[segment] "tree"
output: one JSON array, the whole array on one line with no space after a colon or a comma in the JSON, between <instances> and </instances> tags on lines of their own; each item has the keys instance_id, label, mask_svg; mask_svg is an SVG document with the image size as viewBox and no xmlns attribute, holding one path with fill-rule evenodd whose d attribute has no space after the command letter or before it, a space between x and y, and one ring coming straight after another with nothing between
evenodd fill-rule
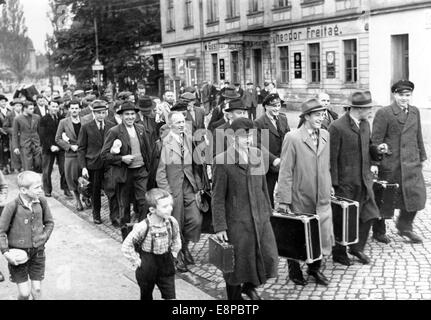
<instances>
[{"instance_id":1,"label":"tree","mask_svg":"<svg viewBox=\"0 0 431 320\"><path fill-rule=\"evenodd\" d=\"M0 60L6 65L8 70L14 73L20 82L24 79L26 67L29 61L30 50L33 49L33 43L27 35L27 28L25 25L25 20L22 6L19 0L8 0L2 10L2 16L0 22Z\"/></svg>"},{"instance_id":2,"label":"tree","mask_svg":"<svg viewBox=\"0 0 431 320\"><path fill-rule=\"evenodd\" d=\"M127 78L143 80L154 65L147 59L142 59L139 54L139 49L143 46L153 42L160 42L160 21L159 0L130 0L126 1L114 0L82 0L78 1L64 0L53 0L56 9L62 6L68 6L74 21L69 29L58 29L54 31L53 53L52 58L56 65L64 72L72 73L80 83L93 77L92 67L96 58L95 29L95 20L97 24L99 51L99 59L105 67L104 74L104 79L121 82Z\"/></svg>"}]
</instances>

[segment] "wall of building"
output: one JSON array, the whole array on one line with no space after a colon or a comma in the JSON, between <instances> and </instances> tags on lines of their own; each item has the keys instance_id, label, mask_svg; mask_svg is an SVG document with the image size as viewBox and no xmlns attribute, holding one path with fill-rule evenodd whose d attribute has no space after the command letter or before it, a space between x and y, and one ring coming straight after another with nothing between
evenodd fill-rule
<instances>
[{"instance_id":1,"label":"wall of building","mask_svg":"<svg viewBox=\"0 0 431 320\"><path fill-rule=\"evenodd\" d=\"M370 89L375 99L379 104L386 105L391 102L391 91L390 93L392 70L392 52L391 35L408 34L409 44L409 80L413 81L415 85L413 97L413 103L421 108L431 108L431 82L430 78L431 68L431 29L431 8L424 8L415 10L386 14L372 16L370 23L370 46L369 50L370 62Z\"/></svg>"}]
</instances>

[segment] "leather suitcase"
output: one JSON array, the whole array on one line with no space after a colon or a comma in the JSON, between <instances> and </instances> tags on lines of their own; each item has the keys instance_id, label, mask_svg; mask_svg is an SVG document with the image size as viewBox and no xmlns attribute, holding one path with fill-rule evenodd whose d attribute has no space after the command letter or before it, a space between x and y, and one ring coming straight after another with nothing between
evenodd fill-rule
<instances>
[{"instance_id":1,"label":"leather suitcase","mask_svg":"<svg viewBox=\"0 0 431 320\"><path fill-rule=\"evenodd\" d=\"M400 195L399 184L395 183L389 183L386 181L382 181L374 180L373 189L376 203L380 211L381 217L384 219L392 219L394 215L394 211L397 206L396 200Z\"/></svg>"},{"instance_id":2,"label":"leather suitcase","mask_svg":"<svg viewBox=\"0 0 431 320\"><path fill-rule=\"evenodd\" d=\"M279 256L285 257L294 260L304 261L307 263L311 263L322 258L321 237L319 219L318 215L306 214L285 214L277 212L274 212L270 219L274 233L278 249Z\"/></svg>"},{"instance_id":3,"label":"leather suitcase","mask_svg":"<svg viewBox=\"0 0 431 320\"><path fill-rule=\"evenodd\" d=\"M357 243L359 240L359 202L340 197L332 197L331 201L333 220L333 225L335 240L340 245L346 246Z\"/></svg>"},{"instance_id":4,"label":"leather suitcase","mask_svg":"<svg viewBox=\"0 0 431 320\"><path fill-rule=\"evenodd\" d=\"M209 263L214 265L220 270L224 273L232 273L234 270L235 264L234 251L234 246L228 243L223 243L218 240L213 234L212 236L209 236Z\"/></svg>"}]
</instances>

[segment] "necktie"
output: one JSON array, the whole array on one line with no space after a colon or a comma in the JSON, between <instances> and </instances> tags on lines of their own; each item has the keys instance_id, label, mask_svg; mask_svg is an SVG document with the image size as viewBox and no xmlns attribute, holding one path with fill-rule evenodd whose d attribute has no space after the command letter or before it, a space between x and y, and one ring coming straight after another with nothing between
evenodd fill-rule
<instances>
[{"instance_id":1,"label":"necktie","mask_svg":"<svg viewBox=\"0 0 431 320\"><path fill-rule=\"evenodd\" d=\"M181 155L183 159L184 157L184 151L185 153L184 146L184 136L182 133L180 136L181 143L180 141Z\"/></svg>"},{"instance_id":2,"label":"necktie","mask_svg":"<svg viewBox=\"0 0 431 320\"><path fill-rule=\"evenodd\" d=\"M403 107L403 111L407 114L408 114L408 107Z\"/></svg>"},{"instance_id":3,"label":"necktie","mask_svg":"<svg viewBox=\"0 0 431 320\"><path fill-rule=\"evenodd\" d=\"M99 131L102 137L104 136L104 129L103 122L99 122Z\"/></svg>"},{"instance_id":4,"label":"necktie","mask_svg":"<svg viewBox=\"0 0 431 320\"><path fill-rule=\"evenodd\" d=\"M276 122L276 127L280 137L283 137L283 132L281 131L281 127L280 118L275 116L274 115L274 119Z\"/></svg>"}]
</instances>

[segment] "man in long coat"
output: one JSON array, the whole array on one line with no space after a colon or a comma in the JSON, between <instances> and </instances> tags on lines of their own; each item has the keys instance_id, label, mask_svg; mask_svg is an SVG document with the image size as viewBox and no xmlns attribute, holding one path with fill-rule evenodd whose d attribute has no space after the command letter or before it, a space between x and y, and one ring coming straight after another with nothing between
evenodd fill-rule
<instances>
[{"instance_id":1,"label":"man in long coat","mask_svg":"<svg viewBox=\"0 0 431 320\"><path fill-rule=\"evenodd\" d=\"M233 121L231 128L235 133L235 142L225 152L218 155L215 160L215 168L213 178L212 209L214 230L220 241L227 241L234 246L235 269L233 273L223 275L226 282L227 295L229 300L242 300L241 293L245 293L253 300L260 299L256 291L256 287L263 284L270 278L277 276L278 254L274 234L270 222L270 218L272 210L265 178L265 166L259 149L246 147L253 133L245 131L253 129L253 122L245 117Z\"/></svg>"},{"instance_id":2,"label":"man in long coat","mask_svg":"<svg viewBox=\"0 0 431 320\"><path fill-rule=\"evenodd\" d=\"M248 111L248 115L251 120L256 120L256 110L258 103L258 97L256 89L255 90L254 85L251 81L247 83L247 88L244 92L242 98L245 106L247 107Z\"/></svg>"},{"instance_id":3,"label":"man in long coat","mask_svg":"<svg viewBox=\"0 0 431 320\"><path fill-rule=\"evenodd\" d=\"M413 231L413 222L417 212L425 208L426 198L426 190L422 171L423 163L427 158L422 135L420 113L417 107L410 105L414 84L407 80L400 80L391 87L395 102L390 105L382 108L376 113L373 124L372 142L376 144L386 143L390 151L384 157L379 166L379 179L400 185L400 194L396 197L399 201L396 205L400 212L396 225L399 234L408 238L414 243L421 243L422 239ZM379 220L373 227L373 237L380 242L389 243L386 234L385 220Z\"/></svg>"},{"instance_id":4,"label":"man in long coat","mask_svg":"<svg viewBox=\"0 0 431 320\"><path fill-rule=\"evenodd\" d=\"M298 213L316 213L320 219L322 250L323 255L329 255L334 242L331 203L331 194L330 157L330 142L329 133L320 127L323 120L325 108L315 99L310 99L302 104L302 112L301 117L305 120L303 125L298 129L286 134L282 148L279 181L280 209ZM304 285L308 282L304 280L298 261L288 260L289 266L289 276L295 284ZM328 285L328 280L320 270L321 260L308 265L308 274L314 277L319 284Z\"/></svg>"},{"instance_id":5,"label":"man in long coat","mask_svg":"<svg viewBox=\"0 0 431 320\"><path fill-rule=\"evenodd\" d=\"M365 246L373 221L380 216L378 207L375 201L373 189L373 178L371 170L371 161L379 161L381 157L379 149L385 148L384 144L378 147L370 143L371 138L370 127L368 119L371 114L371 109L374 105L369 91L357 91L352 94L351 98L350 111L342 116L341 118L332 122L329 128L330 135L331 165L331 171L332 185L335 191L335 195L360 202L359 203L359 211L360 215L359 228L359 242L350 246L350 253L358 258L361 263L367 264L371 261L364 253ZM349 266L351 263L346 251L346 247L336 243L333 249L333 261Z\"/></svg>"}]
</instances>

